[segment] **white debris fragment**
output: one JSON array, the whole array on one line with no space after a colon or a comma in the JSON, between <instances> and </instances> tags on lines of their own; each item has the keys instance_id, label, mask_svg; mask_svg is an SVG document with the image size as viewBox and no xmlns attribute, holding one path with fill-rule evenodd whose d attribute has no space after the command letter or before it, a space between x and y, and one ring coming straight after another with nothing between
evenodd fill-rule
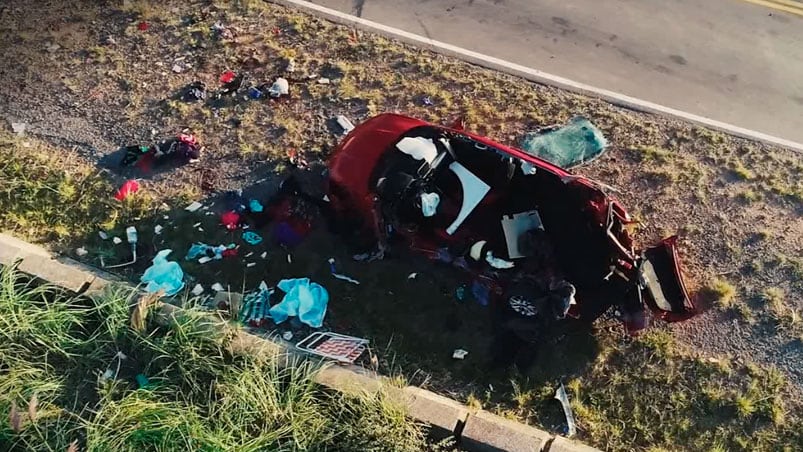
<instances>
[{"instance_id":1,"label":"white debris fragment","mask_svg":"<svg viewBox=\"0 0 803 452\"><path fill-rule=\"evenodd\" d=\"M105 372L101 375L100 380L105 383L107 381L113 379L114 375L114 372L109 368L107 368Z\"/></svg>"},{"instance_id":2,"label":"white debris fragment","mask_svg":"<svg viewBox=\"0 0 803 452\"><path fill-rule=\"evenodd\" d=\"M291 58L288 61L286 68L286 71L291 73L295 71L296 67L295 59Z\"/></svg>"},{"instance_id":3,"label":"white debris fragment","mask_svg":"<svg viewBox=\"0 0 803 452\"><path fill-rule=\"evenodd\" d=\"M266 284L264 280L262 281L260 281L260 283L258 287L260 291L268 291L269 289L268 285Z\"/></svg>"},{"instance_id":4,"label":"white debris fragment","mask_svg":"<svg viewBox=\"0 0 803 452\"><path fill-rule=\"evenodd\" d=\"M292 263L292 258L290 254L288 254L287 257L287 261L288 263Z\"/></svg>"},{"instance_id":5,"label":"white debris fragment","mask_svg":"<svg viewBox=\"0 0 803 452\"><path fill-rule=\"evenodd\" d=\"M118 237L113 237L112 240L115 245L122 243L122 239Z\"/></svg>"},{"instance_id":6,"label":"white debris fragment","mask_svg":"<svg viewBox=\"0 0 803 452\"><path fill-rule=\"evenodd\" d=\"M168 220L169 219L169 215L164 215L163 218L164 220Z\"/></svg>"},{"instance_id":7,"label":"white debris fragment","mask_svg":"<svg viewBox=\"0 0 803 452\"><path fill-rule=\"evenodd\" d=\"M408 280L411 280L416 278L417 277L417 273L413 272L415 273L410 273L407 277Z\"/></svg>"},{"instance_id":8,"label":"white debris fragment","mask_svg":"<svg viewBox=\"0 0 803 452\"><path fill-rule=\"evenodd\" d=\"M84 247L80 247L75 250L75 252L78 257L82 257L87 255L88 253L88 252Z\"/></svg>"},{"instance_id":9,"label":"white debris fragment","mask_svg":"<svg viewBox=\"0 0 803 452\"><path fill-rule=\"evenodd\" d=\"M328 196L328 195L325 194L322 199L326 202L330 202L330 200Z\"/></svg>"},{"instance_id":10,"label":"white debris fragment","mask_svg":"<svg viewBox=\"0 0 803 452\"><path fill-rule=\"evenodd\" d=\"M23 136L25 133L27 127L27 123L11 123L11 127L13 132L18 136Z\"/></svg>"},{"instance_id":11,"label":"white debris fragment","mask_svg":"<svg viewBox=\"0 0 803 452\"><path fill-rule=\"evenodd\" d=\"M199 227L198 230L200 232L204 232L204 229L201 227Z\"/></svg>"},{"instance_id":12,"label":"white debris fragment","mask_svg":"<svg viewBox=\"0 0 803 452\"><path fill-rule=\"evenodd\" d=\"M201 208L203 205L199 202L196 201L196 202L191 203L190 205L185 208L185 210L192 212L194 212Z\"/></svg>"},{"instance_id":13,"label":"white debris fragment","mask_svg":"<svg viewBox=\"0 0 803 452\"><path fill-rule=\"evenodd\" d=\"M468 351L467 351L463 349L455 349L452 356L455 359L463 360L468 354Z\"/></svg>"},{"instance_id":14,"label":"white debris fragment","mask_svg":"<svg viewBox=\"0 0 803 452\"><path fill-rule=\"evenodd\" d=\"M200 264L204 264L209 262L214 259L208 256L204 256L200 258L199 257L198 261Z\"/></svg>"},{"instance_id":15,"label":"white debris fragment","mask_svg":"<svg viewBox=\"0 0 803 452\"><path fill-rule=\"evenodd\" d=\"M292 340L293 336L293 333L290 331L286 331L282 334L282 338L287 341L288 341Z\"/></svg>"},{"instance_id":16,"label":"white debris fragment","mask_svg":"<svg viewBox=\"0 0 803 452\"><path fill-rule=\"evenodd\" d=\"M103 240L107 240L109 236L108 235L105 231L99 231L98 233L99 237Z\"/></svg>"},{"instance_id":17,"label":"white debris fragment","mask_svg":"<svg viewBox=\"0 0 803 452\"><path fill-rule=\"evenodd\" d=\"M193 228L199 228L201 226L202 222L198 222L193 225Z\"/></svg>"},{"instance_id":18,"label":"white debris fragment","mask_svg":"<svg viewBox=\"0 0 803 452\"><path fill-rule=\"evenodd\" d=\"M320 84L327 85L331 83L330 79L328 78L323 77L319 78L317 82Z\"/></svg>"},{"instance_id":19,"label":"white debris fragment","mask_svg":"<svg viewBox=\"0 0 803 452\"><path fill-rule=\"evenodd\" d=\"M219 292L225 290L225 289L220 283L216 283L210 287L210 288L216 292Z\"/></svg>"},{"instance_id":20,"label":"white debris fragment","mask_svg":"<svg viewBox=\"0 0 803 452\"><path fill-rule=\"evenodd\" d=\"M204 292L204 289L202 285L200 284L196 284L196 286L192 289L191 293L196 296L198 296Z\"/></svg>"},{"instance_id":21,"label":"white debris fragment","mask_svg":"<svg viewBox=\"0 0 803 452\"><path fill-rule=\"evenodd\" d=\"M156 235L160 235L163 231L163 226L157 224L157 225L154 226L154 234Z\"/></svg>"},{"instance_id":22,"label":"white debris fragment","mask_svg":"<svg viewBox=\"0 0 803 452\"><path fill-rule=\"evenodd\" d=\"M337 124L343 129L343 135L347 134L356 127L353 124L346 116L342 115L337 115L336 120Z\"/></svg>"},{"instance_id":23,"label":"white debris fragment","mask_svg":"<svg viewBox=\"0 0 803 452\"><path fill-rule=\"evenodd\" d=\"M289 83L285 78L281 78L281 77L276 79L272 86L268 89L268 93L270 97L277 98L289 94Z\"/></svg>"},{"instance_id":24,"label":"white debris fragment","mask_svg":"<svg viewBox=\"0 0 803 452\"><path fill-rule=\"evenodd\" d=\"M172 71L175 73L179 73L183 72L183 67L179 64L177 63L172 66Z\"/></svg>"},{"instance_id":25,"label":"white debris fragment","mask_svg":"<svg viewBox=\"0 0 803 452\"><path fill-rule=\"evenodd\" d=\"M247 262L246 267L249 268L256 266L256 263L250 262L252 263L248 263Z\"/></svg>"},{"instance_id":26,"label":"white debris fragment","mask_svg":"<svg viewBox=\"0 0 803 452\"><path fill-rule=\"evenodd\" d=\"M263 252L260 256L262 259L266 259L267 257L267 252Z\"/></svg>"}]
</instances>

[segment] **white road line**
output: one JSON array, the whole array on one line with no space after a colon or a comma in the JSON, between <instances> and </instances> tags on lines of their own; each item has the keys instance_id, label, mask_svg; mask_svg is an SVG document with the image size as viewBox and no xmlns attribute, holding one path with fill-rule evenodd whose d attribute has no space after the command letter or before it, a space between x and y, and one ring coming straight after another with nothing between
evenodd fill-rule
<instances>
[{"instance_id":1,"label":"white road line","mask_svg":"<svg viewBox=\"0 0 803 452\"><path fill-rule=\"evenodd\" d=\"M341 24L353 26L363 30L376 33L484 67L506 73L538 83L601 99L618 106L638 111L668 116L727 133L739 137L787 148L799 153L803 153L803 144L668 107L608 90L589 85L473 51L358 17L303 0L266 0L275 3L303 10Z\"/></svg>"}]
</instances>

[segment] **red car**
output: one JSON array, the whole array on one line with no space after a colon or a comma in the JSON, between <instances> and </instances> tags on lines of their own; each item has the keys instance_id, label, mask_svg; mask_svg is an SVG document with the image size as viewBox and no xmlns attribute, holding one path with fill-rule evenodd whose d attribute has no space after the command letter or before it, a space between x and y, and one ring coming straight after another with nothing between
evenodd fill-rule
<instances>
[{"instance_id":1,"label":"red car","mask_svg":"<svg viewBox=\"0 0 803 452\"><path fill-rule=\"evenodd\" d=\"M668 322L685 320L696 313L684 285L674 236L644 250L636 250L630 232L634 222L619 202L609 196L599 184L516 149L464 131L461 127L448 128L397 114L383 114L367 120L348 133L329 160L329 203L339 218L357 222L357 227L376 238L381 247L391 239L427 256L454 260L489 287L492 298L508 293L509 287L524 278L568 281L577 289L568 315L591 322L614 305L630 334L647 328L651 314Z\"/></svg>"}]
</instances>

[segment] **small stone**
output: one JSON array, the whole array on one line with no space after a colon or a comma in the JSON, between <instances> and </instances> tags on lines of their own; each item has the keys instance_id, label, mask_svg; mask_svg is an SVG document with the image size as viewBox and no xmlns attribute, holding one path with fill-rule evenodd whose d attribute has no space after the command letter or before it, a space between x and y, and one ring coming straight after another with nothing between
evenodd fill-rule
<instances>
[{"instance_id":1,"label":"small stone","mask_svg":"<svg viewBox=\"0 0 803 452\"><path fill-rule=\"evenodd\" d=\"M179 73L183 72L183 67L179 64L174 64L172 67L172 71L175 73Z\"/></svg>"},{"instance_id":2,"label":"small stone","mask_svg":"<svg viewBox=\"0 0 803 452\"><path fill-rule=\"evenodd\" d=\"M88 252L84 247L80 247L75 250L76 255L80 257L86 256L88 253Z\"/></svg>"},{"instance_id":3,"label":"small stone","mask_svg":"<svg viewBox=\"0 0 803 452\"><path fill-rule=\"evenodd\" d=\"M23 136L25 133L27 127L27 123L11 123L11 127L13 132L18 136Z\"/></svg>"}]
</instances>

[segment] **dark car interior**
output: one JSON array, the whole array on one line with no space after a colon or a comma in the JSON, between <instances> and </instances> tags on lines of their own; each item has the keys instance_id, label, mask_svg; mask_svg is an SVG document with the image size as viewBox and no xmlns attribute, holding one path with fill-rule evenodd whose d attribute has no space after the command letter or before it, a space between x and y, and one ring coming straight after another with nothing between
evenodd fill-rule
<instances>
[{"instance_id":1,"label":"dark car interior","mask_svg":"<svg viewBox=\"0 0 803 452\"><path fill-rule=\"evenodd\" d=\"M532 170L522 160L478 142L465 135L429 126L414 129L404 136L429 140L435 157L430 160L418 159L396 149L387 152L376 168L371 181L380 197L385 214L393 216L391 223L419 249L434 249L446 246L455 254L465 254L472 244L484 239L495 256L514 262L516 267L535 275L541 274L565 277L578 287L578 300L582 293L594 291L595 298L606 297L602 286L610 286L605 277L616 254L606 236L605 225L595 222L591 202L604 202L604 195L585 185L562 181L558 175L543 169ZM454 231L448 230L458 217L472 183L489 187L481 199ZM511 248L525 248L511 252L503 221L523 214L537 218L528 230L518 230ZM437 193L440 199L436 213L429 218L423 215L419 199L421 193ZM456 164L461 166L480 180L458 176ZM606 306L611 302L624 300L599 300ZM622 297L621 288L616 287L617 296Z\"/></svg>"}]
</instances>

